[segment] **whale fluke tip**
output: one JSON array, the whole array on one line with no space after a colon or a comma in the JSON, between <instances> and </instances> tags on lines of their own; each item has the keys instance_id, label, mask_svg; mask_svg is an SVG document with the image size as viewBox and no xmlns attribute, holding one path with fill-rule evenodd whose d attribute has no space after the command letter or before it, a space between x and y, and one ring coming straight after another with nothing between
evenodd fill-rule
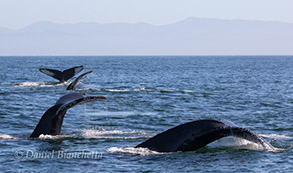
<instances>
[{"instance_id":1,"label":"whale fluke tip","mask_svg":"<svg viewBox=\"0 0 293 173\"><path fill-rule=\"evenodd\" d=\"M67 69L63 71L61 71L53 69L43 68L39 68L39 71L58 80L61 82L64 82L68 80L78 73L83 70L84 66L82 65L80 66L78 66Z\"/></svg>"}]
</instances>

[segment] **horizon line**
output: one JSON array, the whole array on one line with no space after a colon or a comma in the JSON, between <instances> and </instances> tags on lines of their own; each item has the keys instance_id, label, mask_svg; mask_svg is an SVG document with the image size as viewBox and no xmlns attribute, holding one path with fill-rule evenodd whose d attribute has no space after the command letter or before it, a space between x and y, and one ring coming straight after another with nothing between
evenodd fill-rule
<instances>
[{"instance_id":1,"label":"horizon line","mask_svg":"<svg viewBox=\"0 0 293 173\"><path fill-rule=\"evenodd\" d=\"M276 55L278 54L273 55L267 54L252 54L234 55L228 55L230 54L224 55L208 55L205 54L201 55L0 55L0 57L64 57L62 56L67 57L181 57L198 57L202 56L207 57L207 56L220 57L227 56L231 57L250 56L293 56L293 54L282 54Z\"/></svg>"}]
</instances>

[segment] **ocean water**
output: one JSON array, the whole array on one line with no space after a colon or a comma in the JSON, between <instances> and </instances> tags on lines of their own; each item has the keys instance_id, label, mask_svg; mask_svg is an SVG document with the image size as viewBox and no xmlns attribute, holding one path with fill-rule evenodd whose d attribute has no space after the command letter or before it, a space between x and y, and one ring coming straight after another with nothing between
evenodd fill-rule
<instances>
[{"instance_id":1,"label":"ocean water","mask_svg":"<svg viewBox=\"0 0 293 173\"><path fill-rule=\"evenodd\" d=\"M0 172L37 172L44 171L49 172L68 171L85 172L104 171L111 172L115 171L164 172L187 172L191 171L206 172L293 172L293 56L194 56L112 57L88 57L84 56L72 57L52 57L0 57L0 167ZM137 149L133 147L162 131L186 122L205 118L230 121L239 126L245 127L260 135L280 151L276 152L265 151L254 144L246 141L234 138L224 138L194 152L184 152L160 153L145 149ZM108 97L107 101L101 100L76 106L68 110L63 122L62 135L58 136L43 135L38 139L32 139L28 138L43 114L47 109L54 105L58 98L67 93L66 88L69 82L60 84L54 79L39 72L38 68L43 67L63 70L77 65L84 65L85 69L79 74L91 70L95 70L79 83L77 92L84 92L88 95L100 95Z\"/></svg>"}]
</instances>

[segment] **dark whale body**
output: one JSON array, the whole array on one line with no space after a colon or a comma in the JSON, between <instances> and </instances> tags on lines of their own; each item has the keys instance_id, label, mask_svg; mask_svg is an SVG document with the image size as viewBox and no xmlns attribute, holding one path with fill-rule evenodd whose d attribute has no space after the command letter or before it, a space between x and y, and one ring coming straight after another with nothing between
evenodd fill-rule
<instances>
[{"instance_id":1,"label":"dark whale body","mask_svg":"<svg viewBox=\"0 0 293 173\"><path fill-rule=\"evenodd\" d=\"M59 70L43 68L39 68L39 71L58 80L61 82L64 82L68 80L78 73L83 70L84 67L82 66L77 66L75 67L74 67L67 69L63 71L59 71Z\"/></svg>"},{"instance_id":2,"label":"dark whale body","mask_svg":"<svg viewBox=\"0 0 293 173\"><path fill-rule=\"evenodd\" d=\"M136 146L136 147L140 147L147 148L154 151L163 152L189 151L193 151L200 148L205 146L210 143L224 137L231 136L242 138L255 143L262 145L264 149L269 150L274 150L274 147L262 138L253 132L248 129L225 123L225 122L214 120L197 120L195 121L189 122L175 127L168 130L159 134Z\"/></svg>"}]
</instances>

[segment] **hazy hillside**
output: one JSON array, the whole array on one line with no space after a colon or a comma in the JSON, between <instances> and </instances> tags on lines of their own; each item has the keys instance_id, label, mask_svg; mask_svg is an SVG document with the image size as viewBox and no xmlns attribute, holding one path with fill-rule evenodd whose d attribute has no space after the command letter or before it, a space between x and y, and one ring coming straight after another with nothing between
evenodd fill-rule
<instances>
[{"instance_id":1,"label":"hazy hillside","mask_svg":"<svg viewBox=\"0 0 293 173\"><path fill-rule=\"evenodd\" d=\"M240 55L244 54L267 55L271 54L276 55L293 54L293 24L277 22L251 21L243 20L225 20L211 19L189 18L182 21L172 24L160 26L156 26L144 23L130 24L122 23L106 24L88 23L66 24L57 24L49 22L38 22L18 30L11 30L4 28L0 28L0 55Z\"/></svg>"}]
</instances>

